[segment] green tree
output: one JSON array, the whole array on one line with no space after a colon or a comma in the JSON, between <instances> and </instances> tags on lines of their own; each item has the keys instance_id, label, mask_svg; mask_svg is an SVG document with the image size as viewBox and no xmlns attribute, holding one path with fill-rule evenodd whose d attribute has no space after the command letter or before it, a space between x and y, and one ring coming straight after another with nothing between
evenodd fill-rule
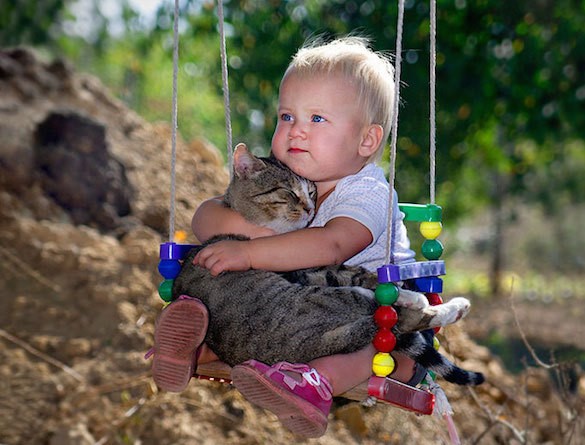
<instances>
[{"instance_id":1,"label":"green tree","mask_svg":"<svg viewBox=\"0 0 585 445\"><path fill-rule=\"evenodd\" d=\"M69 0L45 0L41 2L32 0L19 0L18 2L14 1L5 1L0 3L0 47L13 46L23 44L37 45L40 44L46 44L52 40L52 36L60 31L66 5Z\"/></svg>"}]
</instances>

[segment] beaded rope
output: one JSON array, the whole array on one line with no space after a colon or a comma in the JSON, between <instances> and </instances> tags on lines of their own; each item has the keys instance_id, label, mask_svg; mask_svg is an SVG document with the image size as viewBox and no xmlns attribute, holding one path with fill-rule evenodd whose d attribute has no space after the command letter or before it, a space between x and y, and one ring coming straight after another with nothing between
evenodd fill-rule
<instances>
[{"instance_id":1,"label":"beaded rope","mask_svg":"<svg viewBox=\"0 0 585 445\"><path fill-rule=\"evenodd\" d=\"M379 306L374 315L374 319L378 328L372 344L378 352L373 357L372 370L376 377L386 377L394 371L395 365L390 353L395 347L396 339L391 330L397 321L397 313L391 306L397 299L400 292L396 282L410 280L416 290L424 293L431 305L441 304L442 280L437 276L445 274L444 262L439 260L443 252L443 244L437 239L442 230L442 209L435 204L436 127L435 93L436 89L436 0L431 0L430 17L430 139L430 205L398 205L405 214L405 221L420 221L419 231L425 239L422 245L421 252L426 261L401 266L392 264L393 214L393 194L395 178L395 167L398 126L398 116L400 99L402 40L404 16L404 0L399 0L398 6L395 66L395 97L390 154L389 183L390 187L386 257L386 265L378 269L378 285L375 291L376 300ZM435 336L433 340L435 348L440 347ZM435 335L440 328L434 328Z\"/></svg>"},{"instance_id":2,"label":"beaded rope","mask_svg":"<svg viewBox=\"0 0 585 445\"><path fill-rule=\"evenodd\" d=\"M158 292L163 301L168 304L172 301L172 289L174 281L181 269L181 260L188 251L195 246L190 244L176 244L173 239L177 238L175 231L175 211L176 155L177 123L178 70L179 44L179 0L175 0L174 5L173 50L173 76L172 99L172 132L170 204L169 225L169 242L160 245L160 260L157 269L164 279L158 287ZM223 0L217 0L220 40L220 48L222 72L222 85L224 101L224 110L226 126L226 138L228 158L228 165L231 176L232 172L233 155L232 142L232 133L230 111L228 76L224 23Z\"/></svg>"}]
</instances>

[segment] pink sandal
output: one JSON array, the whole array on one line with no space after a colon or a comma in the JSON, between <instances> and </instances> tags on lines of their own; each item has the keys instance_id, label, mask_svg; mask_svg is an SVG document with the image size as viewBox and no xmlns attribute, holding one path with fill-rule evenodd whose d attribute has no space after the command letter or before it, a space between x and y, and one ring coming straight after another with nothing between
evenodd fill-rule
<instances>
[{"instance_id":1,"label":"pink sandal","mask_svg":"<svg viewBox=\"0 0 585 445\"><path fill-rule=\"evenodd\" d=\"M322 436L326 432L328 422L327 418L332 404L332 389L328 381L324 378L314 369L305 364L293 364L282 362L269 366L255 360L250 360L235 366L232 370L232 381L236 388L251 402L276 414L283 425L297 435L306 438L313 438ZM289 374L296 373L301 377L300 382Z\"/></svg>"},{"instance_id":2,"label":"pink sandal","mask_svg":"<svg viewBox=\"0 0 585 445\"><path fill-rule=\"evenodd\" d=\"M154 348L154 357L152 367L152 373L154 381L161 389L172 392L181 392L186 388L196 368L199 349L204 340L208 326L208 312L206 306L198 299L186 296L181 296L165 308L159 316L155 329Z\"/></svg>"}]
</instances>

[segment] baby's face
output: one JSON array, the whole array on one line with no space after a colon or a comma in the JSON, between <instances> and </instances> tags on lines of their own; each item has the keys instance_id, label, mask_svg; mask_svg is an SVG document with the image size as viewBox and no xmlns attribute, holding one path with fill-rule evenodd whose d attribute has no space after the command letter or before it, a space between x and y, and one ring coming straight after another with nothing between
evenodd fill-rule
<instances>
[{"instance_id":1,"label":"baby's face","mask_svg":"<svg viewBox=\"0 0 585 445\"><path fill-rule=\"evenodd\" d=\"M362 115L355 88L341 75L320 75L309 77L302 77L293 73L286 76L281 85L278 112L278 121L272 141L272 151L276 157L299 175L316 182L319 194L331 188L343 177L357 173L366 162L367 158L363 154L361 148L366 127L362 120Z\"/></svg>"}]
</instances>

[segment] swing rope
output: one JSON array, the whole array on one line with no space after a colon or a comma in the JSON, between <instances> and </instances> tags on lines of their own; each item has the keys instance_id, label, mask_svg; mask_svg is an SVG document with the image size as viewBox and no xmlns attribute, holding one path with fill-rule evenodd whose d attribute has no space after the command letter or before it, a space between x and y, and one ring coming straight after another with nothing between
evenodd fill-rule
<instances>
[{"instance_id":1,"label":"swing rope","mask_svg":"<svg viewBox=\"0 0 585 445\"><path fill-rule=\"evenodd\" d=\"M179 48L179 0L175 0L174 5L173 38L173 66L172 89L172 123L171 140L170 191L169 220L169 242L173 243L175 230L176 208L176 162L178 119L178 70ZM232 142L232 133L230 107L226 44L224 25L224 19L223 4L222 0L218 0L218 13L220 40L220 47L222 71L222 86L224 102L224 109L225 117L228 164L230 175L232 174L233 157Z\"/></svg>"},{"instance_id":2,"label":"swing rope","mask_svg":"<svg viewBox=\"0 0 585 445\"><path fill-rule=\"evenodd\" d=\"M172 243L174 239L175 227L175 218L176 210L175 206L176 196L176 151L178 106L177 104L178 88L178 67L179 45L179 34L178 30L179 14L179 7L178 0L175 0L174 9L173 47L173 74L172 97L172 125L171 148L171 164L170 168L171 172L170 199L169 224L169 242Z\"/></svg>"},{"instance_id":3,"label":"swing rope","mask_svg":"<svg viewBox=\"0 0 585 445\"><path fill-rule=\"evenodd\" d=\"M389 180L390 191L387 227L387 237L385 263L394 263L393 253L394 231L393 223L394 195L397 144L398 136L398 120L400 97L401 67L402 61L402 40L404 17L404 0L399 0L398 7L396 48L394 81L395 85L395 92L390 153ZM430 108L429 113L430 129L429 152L429 186L430 204L435 204L436 194L436 14L436 0L430 0L430 44L429 67Z\"/></svg>"},{"instance_id":4,"label":"swing rope","mask_svg":"<svg viewBox=\"0 0 585 445\"><path fill-rule=\"evenodd\" d=\"M219 23L220 45L222 72L222 87L224 103L224 108L226 131L226 151L228 159L228 167L230 174L230 179L233 174L233 158L232 135L230 104L229 82L228 71L227 57L226 42L224 24L223 0L218 0L218 17Z\"/></svg>"},{"instance_id":5,"label":"swing rope","mask_svg":"<svg viewBox=\"0 0 585 445\"><path fill-rule=\"evenodd\" d=\"M391 131L392 135L391 139L389 177L389 202L387 226L387 236L385 256L385 264L393 263L392 245L394 240L393 213L394 213L394 195L396 152L398 132L398 120L400 96L400 81L401 75L402 43L404 8L404 0L399 0L398 5L397 31L396 42L395 69L394 75L395 91L393 117Z\"/></svg>"},{"instance_id":6,"label":"swing rope","mask_svg":"<svg viewBox=\"0 0 585 445\"><path fill-rule=\"evenodd\" d=\"M435 205L435 190L436 150L436 0L431 0L430 3L430 113L429 117L430 123L430 144L429 148L430 152L430 175L429 179L430 185L430 203Z\"/></svg>"}]
</instances>

